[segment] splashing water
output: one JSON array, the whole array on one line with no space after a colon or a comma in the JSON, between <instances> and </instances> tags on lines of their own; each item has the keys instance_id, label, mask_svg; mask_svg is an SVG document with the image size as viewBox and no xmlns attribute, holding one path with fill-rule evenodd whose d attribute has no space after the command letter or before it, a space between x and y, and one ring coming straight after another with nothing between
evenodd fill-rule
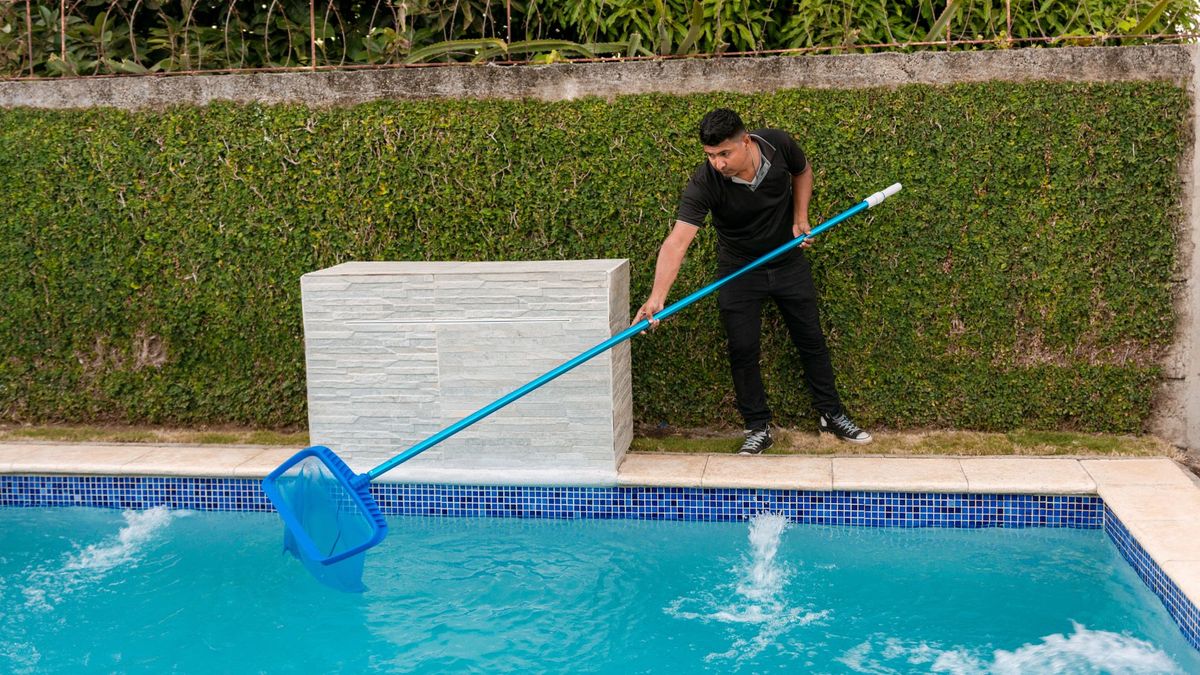
<instances>
[{"instance_id":1,"label":"splashing water","mask_svg":"<svg viewBox=\"0 0 1200 675\"><path fill-rule=\"evenodd\" d=\"M751 549L751 556L744 575L737 585L737 592L752 601L778 605L778 597L786 580L786 571L775 561L782 535L788 524L787 518L780 514L759 514L751 520L749 538Z\"/></svg>"},{"instance_id":2,"label":"splashing water","mask_svg":"<svg viewBox=\"0 0 1200 675\"><path fill-rule=\"evenodd\" d=\"M125 523L116 534L97 543L90 544L68 555L57 569L42 567L29 571L30 583L23 589L28 609L49 611L62 602L63 598L78 589L98 582L111 571L137 563L143 550L177 516L188 514L184 511L173 511L164 505L142 511L127 510L122 513Z\"/></svg>"},{"instance_id":3,"label":"splashing water","mask_svg":"<svg viewBox=\"0 0 1200 675\"><path fill-rule=\"evenodd\" d=\"M1147 641L1107 631L1092 630L1073 622L1074 632L1069 635L1047 635L1040 644L1026 645L1011 652L1000 650L994 653L994 662L988 670L995 673L1014 674L1032 672L1089 673L1102 671L1112 673L1184 673L1168 655Z\"/></svg>"},{"instance_id":4,"label":"splashing water","mask_svg":"<svg viewBox=\"0 0 1200 675\"><path fill-rule=\"evenodd\" d=\"M829 611L789 606L785 592L790 573L789 568L777 559L778 548L788 524L787 518L779 514L763 513L751 518L749 533L750 551L729 571L736 575L736 581L721 585L698 598L679 598L666 608L666 613L677 618L708 623L716 622L727 625L731 643L728 650L708 654L704 661L709 662L730 660L740 667L770 647L780 648L780 638L796 628L827 618Z\"/></svg>"},{"instance_id":5,"label":"splashing water","mask_svg":"<svg viewBox=\"0 0 1200 675\"><path fill-rule=\"evenodd\" d=\"M988 653L959 646L946 647L921 641L917 642L877 634L846 652L838 660L853 672L879 674L905 673L916 670L957 675L1020 675L1026 673L1054 673L1066 675L1090 675L1100 673L1119 675L1182 675L1185 671L1160 649L1145 640L1104 630L1092 630L1072 621L1073 633L1046 635L1040 642L1025 644L1011 651L1001 649Z\"/></svg>"},{"instance_id":6,"label":"splashing water","mask_svg":"<svg viewBox=\"0 0 1200 675\"><path fill-rule=\"evenodd\" d=\"M122 513L126 523L116 535L100 543L88 545L80 552L71 556L63 568L67 571L79 571L99 576L119 566L132 562L145 544L154 538L157 533L168 525L177 512L172 512L167 506L159 506L140 512L129 510Z\"/></svg>"}]
</instances>

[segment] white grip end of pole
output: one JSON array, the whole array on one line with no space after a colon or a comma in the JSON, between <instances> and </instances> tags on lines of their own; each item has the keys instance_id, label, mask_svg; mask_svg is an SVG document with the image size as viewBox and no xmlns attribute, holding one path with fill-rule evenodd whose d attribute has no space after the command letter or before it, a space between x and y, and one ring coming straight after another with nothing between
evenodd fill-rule
<instances>
[{"instance_id":1,"label":"white grip end of pole","mask_svg":"<svg viewBox=\"0 0 1200 675\"><path fill-rule=\"evenodd\" d=\"M902 187L901 183L895 183L881 191L871 195L866 200L869 208L876 206L881 203L886 199L896 194L901 191Z\"/></svg>"}]
</instances>

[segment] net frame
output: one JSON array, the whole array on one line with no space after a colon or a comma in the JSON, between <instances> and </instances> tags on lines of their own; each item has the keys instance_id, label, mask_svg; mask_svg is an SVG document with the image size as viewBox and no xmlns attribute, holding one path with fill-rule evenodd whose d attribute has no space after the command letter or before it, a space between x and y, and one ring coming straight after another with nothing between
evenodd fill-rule
<instances>
[{"instance_id":1,"label":"net frame","mask_svg":"<svg viewBox=\"0 0 1200 675\"><path fill-rule=\"evenodd\" d=\"M360 554L381 542L387 534L386 520L370 492L368 476L355 474L336 453L324 446L311 446L300 451L279 466L263 479L262 488L284 521L288 537L293 545L288 547L302 559L324 566L329 566ZM281 481L294 474L293 469L309 458L316 459L327 471L329 476L349 499L339 500L339 509L353 509L359 513L367 527L368 536L362 541L341 550L323 551L306 526L306 516L295 509Z\"/></svg>"}]
</instances>

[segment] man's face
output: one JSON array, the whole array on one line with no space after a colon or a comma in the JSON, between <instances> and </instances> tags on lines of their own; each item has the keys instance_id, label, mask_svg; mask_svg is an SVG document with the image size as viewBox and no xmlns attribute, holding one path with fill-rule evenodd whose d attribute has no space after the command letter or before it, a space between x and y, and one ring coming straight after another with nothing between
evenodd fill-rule
<instances>
[{"instance_id":1,"label":"man's face","mask_svg":"<svg viewBox=\"0 0 1200 675\"><path fill-rule=\"evenodd\" d=\"M715 146L702 146L710 164L723 175L727 177L735 175L752 166L753 156L750 145L751 141L749 134L743 132L732 137Z\"/></svg>"}]
</instances>

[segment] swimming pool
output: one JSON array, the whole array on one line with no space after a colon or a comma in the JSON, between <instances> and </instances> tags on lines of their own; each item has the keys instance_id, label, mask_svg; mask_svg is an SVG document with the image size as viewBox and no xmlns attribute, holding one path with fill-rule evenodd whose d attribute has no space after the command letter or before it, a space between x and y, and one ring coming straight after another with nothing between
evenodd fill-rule
<instances>
[{"instance_id":1,"label":"swimming pool","mask_svg":"<svg viewBox=\"0 0 1200 675\"><path fill-rule=\"evenodd\" d=\"M263 672L524 670L638 672L676 671L955 672L1200 672L1200 659L1156 597L1136 575L1092 516L1101 507L1086 498L1075 514L1046 527L977 529L787 525L779 516L760 516L749 523L611 519L391 516L392 535L368 557L368 595L341 594L322 587L280 551L280 526L274 514L164 509L0 508L0 667L17 672L214 672ZM549 510L553 496L521 502Z\"/></svg>"}]
</instances>

